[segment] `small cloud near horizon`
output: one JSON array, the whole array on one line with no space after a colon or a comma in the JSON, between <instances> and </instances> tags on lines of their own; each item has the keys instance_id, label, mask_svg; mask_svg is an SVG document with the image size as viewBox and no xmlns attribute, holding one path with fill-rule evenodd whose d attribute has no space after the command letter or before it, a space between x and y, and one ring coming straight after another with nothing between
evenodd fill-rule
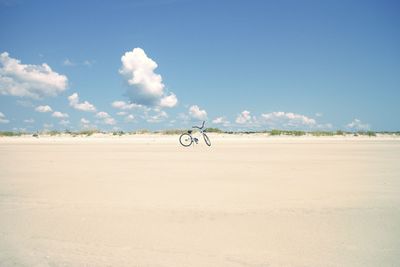
<instances>
[{"instance_id":1,"label":"small cloud near horizon","mask_svg":"<svg viewBox=\"0 0 400 267\"><path fill-rule=\"evenodd\" d=\"M355 119L346 125L347 128L351 130L360 130L358 131L370 130L370 125L366 123L364 123L359 119L355 118Z\"/></svg>"},{"instance_id":2,"label":"small cloud near horizon","mask_svg":"<svg viewBox=\"0 0 400 267\"><path fill-rule=\"evenodd\" d=\"M0 112L0 123L1 123L5 124L10 122L2 112Z\"/></svg>"},{"instance_id":3,"label":"small cloud near horizon","mask_svg":"<svg viewBox=\"0 0 400 267\"><path fill-rule=\"evenodd\" d=\"M207 113L204 109L200 109L198 105L193 105L189 107L189 116L194 119L203 120L207 120Z\"/></svg>"},{"instance_id":4,"label":"small cloud near horizon","mask_svg":"<svg viewBox=\"0 0 400 267\"><path fill-rule=\"evenodd\" d=\"M52 108L48 105L40 105L42 106L37 106L35 109L35 111L43 113L50 112L52 112Z\"/></svg>"},{"instance_id":5,"label":"small cloud near horizon","mask_svg":"<svg viewBox=\"0 0 400 267\"><path fill-rule=\"evenodd\" d=\"M69 103L69 105L73 107L75 109L83 111L94 112L96 111L96 107L92 104L87 101L79 102L79 95L76 93L74 93L68 97Z\"/></svg>"}]
</instances>

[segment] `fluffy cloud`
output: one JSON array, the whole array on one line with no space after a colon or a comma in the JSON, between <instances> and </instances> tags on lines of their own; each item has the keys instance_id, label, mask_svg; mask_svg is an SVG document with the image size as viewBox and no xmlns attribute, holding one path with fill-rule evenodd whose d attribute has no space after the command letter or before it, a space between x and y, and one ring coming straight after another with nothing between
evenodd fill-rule
<instances>
[{"instance_id":1,"label":"fluffy cloud","mask_svg":"<svg viewBox=\"0 0 400 267\"><path fill-rule=\"evenodd\" d=\"M1 112L0 113L0 123L5 123L3 124L8 123L9 123L9 120L5 118L7 117Z\"/></svg>"},{"instance_id":2,"label":"fluffy cloud","mask_svg":"<svg viewBox=\"0 0 400 267\"><path fill-rule=\"evenodd\" d=\"M162 107L166 107L171 108L177 105L178 100L175 94L171 93L171 94L162 98L161 98L160 102L160 106Z\"/></svg>"},{"instance_id":3,"label":"fluffy cloud","mask_svg":"<svg viewBox=\"0 0 400 267\"><path fill-rule=\"evenodd\" d=\"M111 116L106 112L100 111L102 112L98 112L96 115L97 118L102 118L100 119L108 118Z\"/></svg>"},{"instance_id":4,"label":"fluffy cloud","mask_svg":"<svg viewBox=\"0 0 400 267\"><path fill-rule=\"evenodd\" d=\"M25 119L24 122L26 123L30 123L30 124L35 122L35 120L33 119Z\"/></svg>"},{"instance_id":5,"label":"fluffy cloud","mask_svg":"<svg viewBox=\"0 0 400 267\"><path fill-rule=\"evenodd\" d=\"M119 71L127 80L128 84L132 87L128 90L127 94L130 98L132 102L149 106L173 107L178 103L176 96L172 93L167 96L164 90L165 86L163 83L161 75L155 73L154 70L158 67L157 63L147 56L144 50L140 48L134 48L133 50L125 53L121 58L122 66Z\"/></svg>"},{"instance_id":6,"label":"fluffy cloud","mask_svg":"<svg viewBox=\"0 0 400 267\"><path fill-rule=\"evenodd\" d=\"M299 114L297 114L289 112L283 112L279 111L279 112L266 113L261 115L262 119L268 124L278 124L286 126L290 126L294 127L301 126L312 126L316 125L316 123L315 119L307 117L307 116Z\"/></svg>"},{"instance_id":7,"label":"fluffy cloud","mask_svg":"<svg viewBox=\"0 0 400 267\"><path fill-rule=\"evenodd\" d=\"M69 103L69 105L78 110L85 111L95 112L96 110L95 106L87 101L86 101L79 103L79 97L77 93L73 93L72 95L68 97Z\"/></svg>"},{"instance_id":8,"label":"fluffy cloud","mask_svg":"<svg viewBox=\"0 0 400 267\"><path fill-rule=\"evenodd\" d=\"M0 94L5 95L10 95L22 97L28 97L38 99L47 96L54 96L66 90L68 81L67 77L59 74L51 69L50 66L45 63L41 65L32 65L22 64L20 60L11 58L7 52L0 53Z\"/></svg>"},{"instance_id":9,"label":"fluffy cloud","mask_svg":"<svg viewBox=\"0 0 400 267\"><path fill-rule=\"evenodd\" d=\"M52 114L52 118L53 117L61 119L68 118L69 116L67 113L63 113L58 111L56 111Z\"/></svg>"},{"instance_id":10,"label":"fluffy cloud","mask_svg":"<svg viewBox=\"0 0 400 267\"><path fill-rule=\"evenodd\" d=\"M241 112L237 117L235 121L237 122L235 123L242 124L248 124L252 122L253 120L250 112L246 110L245 110Z\"/></svg>"},{"instance_id":11,"label":"fluffy cloud","mask_svg":"<svg viewBox=\"0 0 400 267\"><path fill-rule=\"evenodd\" d=\"M83 124L89 124L90 122L90 121L84 118L81 118L80 122Z\"/></svg>"},{"instance_id":12,"label":"fluffy cloud","mask_svg":"<svg viewBox=\"0 0 400 267\"><path fill-rule=\"evenodd\" d=\"M130 114L129 115L125 117L125 121L128 122L134 121L135 117L134 115Z\"/></svg>"},{"instance_id":13,"label":"fluffy cloud","mask_svg":"<svg viewBox=\"0 0 400 267\"><path fill-rule=\"evenodd\" d=\"M163 110L156 109L152 111L156 112L156 114L154 115L150 115L146 114L146 121L150 123L157 123L162 121L168 118L168 114L164 111Z\"/></svg>"},{"instance_id":14,"label":"fluffy cloud","mask_svg":"<svg viewBox=\"0 0 400 267\"><path fill-rule=\"evenodd\" d=\"M124 101L115 101L111 103L112 107L123 110L127 110L138 109L145 108L142 105L134 103L128 103Z\"/></svg>"},{"instance_id":15,"label":"fluffy cloud","mask_svg":"<svg viewBox=\"0 0 400 267\"><path fill-rule=\"evenodd\" d=\"M368 130L370 129L370 125L365 123L362 123L360 119L355 118L354 120L346 125L346 127L352 130L358 130L362 131L364 130Z\"/></svg>"},{"instance_id":16,"label":"fluffy cloud","mask_svg":"<svg viewBox=\"0 0 400 267\"><path fill-rule=\"evenodd\" d=\"M248 127L261 127L266 126L272 128L305 128L303 127L310 128L326 129L332 127L332 125L328 123L326 124L318 124L315 119L308 117L304 115L290 112L283 112L281 111L261 114L260 116L252 116L250 111L244 110L237 116L235 121L238 125L242 125Z\"/></svg>"},{"instance_id":17,"label":"fluffy cloud","mask_svg":"<svg viewBox=\"0 0 400 267\"><path fill-rule=\"evenodd\" d=\"M115 119L113 118L106 112L100 111L102 112L98 112L96 115L97 119L98 118L103 120L101 122L108 125L115 125L116 123Z\"/></svg>"},{"instance_id":18,"label":"fluffy cloud","mask_svg":"<svg viewBox=\"0 0 400 267\"><path fill-rule=\"evenodd\" d=\"M34 109L38 112L44 113L47 112L52 112L52 108L50 106L46 105L41 105L43 106L39 106Z\"/></svg>"},{"instance_id":19,"label":"fluffy cloud","mask_svg":"<svg viewBox=\"0 0 400 267\"><path fill-rule=\"evenodd\" d=\"M213 120L212 121L213 124L221 125L225 126L229 126L230 124L230 123L226 118L222 116L223 117L218 117Z\"/></svg>"},{"instance_id":20,"label":"fluffy cloud","mask_svg":"<svg viewBox=\"0 0 400 267\"><path fill-rule=\"evenodd\" d=\"M81 118L80 120L80 124L82 128L87 129L96 129L96 125L92 124L91 125L89 120L85 118Z\"/></svg>"},{"instance_id":21,"label":"fluffy cloud","mask_svg":"<svg viewBox=\"0 0 400 267\"><path fill-rule=\"evenodd\" d=\"M106 118L103 120L104 124L111 125L115 125L116 123L115 119L110 117L111 118Z\"/></svg>"},{"instance_id":22,"label":"fluffy cloud","mask_svg":"<svg viewBox=\"0 0 400 267\"><path fill-rule=\"evenodd\" d=\"M200 120L206 120L207 118L207 112L205 110L201 110L198 105L192 105L189 109L189 114L192 118Z\"/></svg>"}]
</instances>

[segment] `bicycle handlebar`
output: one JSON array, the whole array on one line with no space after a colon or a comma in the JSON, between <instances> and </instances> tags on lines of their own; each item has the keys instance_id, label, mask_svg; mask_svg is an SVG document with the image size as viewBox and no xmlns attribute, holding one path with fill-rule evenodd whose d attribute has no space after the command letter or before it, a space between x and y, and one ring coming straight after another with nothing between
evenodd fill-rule
<instances>
[{"instance_id":1,"label":"bicycle handlebar","mask_svg":"<svg viewBox=\"0 0 400 267\"><path fill-rule=\"evenodd\" d=\"M204 122L203 120L202 125L201 127L195 126L191 127L194 128L203 129L205 124L205 120Z\"/></svg>"}]
</instances>

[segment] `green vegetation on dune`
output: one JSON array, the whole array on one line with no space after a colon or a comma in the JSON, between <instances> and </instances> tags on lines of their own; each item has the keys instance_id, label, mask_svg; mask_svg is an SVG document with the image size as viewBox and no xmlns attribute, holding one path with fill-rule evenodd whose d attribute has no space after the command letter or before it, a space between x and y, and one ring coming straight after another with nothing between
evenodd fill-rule
<instances>
[{"instance_id":1,"label":"green vegetation on dune","mask_svg":"<svg viewBox=\"0 0 400 267\"><path fill-rule=\"evenodd\" d=\"M166 130L160 131L159 133L167 135L175 135L182 134L182 133L187 131L180 129L168 129Z\"/></svg>"},{"instance_id":2,"label":"green vegetation on dune","mask_svg":"<svg viewBox=\"0 0 400 267\"><path fill-rule=\"evenodd\" d=\"M269 132L267 131L271 136L283 135L298 136L302 136L306 134L306 132L302 131L298 131L280 130L274 129Z\"/></svg>"},{"instance_id":3,"label":"green vegetation on dune","mask_svg":"<svg viewBox=\"0 0 400 267\"><path fill-rule=\"evenodd\" d=\"M206 132L215 133L224 133L224 131L218 128L206 128L205 130Z\"/></svg>"},{"instance_id":4,"label":"green vegetation on dune","mask_svg":"<svg viewBox=\"0 0 400 267\"><path fill-rule=\"evenodd\" d=\"M141 134L152 133L150 130L146 129L140 129L138 130L130 133L133 134Z\"/></svg>"},{"instance_id":5,"label":"green vegetation on dune","mask_svg":"<svg viewBox=\"0 0 400 267\"><path fill-rule=\"evenodd\" d=\"M371 137L376 136L376 133L372 131L368 131L364 132L365 131L360 131L356 133L359 135L365 136L369 136Z\"/></svg>"},{"instance_id":6,"label":"green vegetation on dune","mask_svg":"<svg viewBox=\"0 0 400 267\"><path fill-rule=\"evenodd\" d=\"M21 136L22 134L21 132L5 131L0 131L0 136L8 137L15 136Z\"/></svg>"},{"instance_id":7,"label":"green vegetation on dune","mask_svg":"<svg viewBox=\"0 0 400 267\"><path fill-rule=\"evenodd\" d=\"M267 134L271 136L278 136L282 135L287 136L300 136L309 135L318 137L321 136L344 136L346 135L375 137L378 134L385 135L400 136L400 131L392 131L394 132L386 131L379 132L371 131L348 132L340 130L334 131L312 131L290 130L281 130L277 129L253 131L225 131L218 128L206 128L206 132L212 133L229 134ZM97 133L104 134L111 134L114 136L121 136L127 134L152 134L175 135L179 135L187 131L189 129L169 129L157 131L151 131L147 129L141 129L129 132L119 131L104 132L96 129L91 129L72 132L74 131L66 130L63 132L55 130L40 132L34 132L35 136L44 135L57 136L63 134L70 135L74 137L79 136L90 136ZM0 137L5 137L20 136L25 134L32 135L32 133L26 132L4 131L0 131ZM195 129L190 129L194 133L199 132Z\"/></svg>"},{"instance_id":8,"label":"green vegetation on dune","mask_svg":"<svg viewBox=\"0 0 400 267\"><path fill-rule=\"evenodd\" d=\"M317 136L333 136L337 133L336 132L324 131L315 131L310 133L312 134L310 135Z\"/></svg>"},{"instance_id":9,"label":"green vegetation on dune","mask_svg":"<svg viewBox=\"0 0 400 267\"><path fill-rule=\"evenodd\" d=\"M115 137L116 135L121 136L125 134L125 132L123 131L115 131L112 133Z\"/></svg>"},{"instance_id":10,"label":"green vegetation on dune","mask_svg":"<svg viewBox=\"0 0 400 267\"><path fill-rule=\"evenodd\" d=\"M336 135L346 135L344 134L346 133L341 130L337 130L336 133Z\"/></svg>"},{"instance_id":11,"label":"green vegetation on dune","mask_svg":"<svg viewBox=\"0 0 400 267\"><path fill-rule=\"evenodd\" d=\"M83 130L79 132L76 133L79 135L83 135L90 136L96 133L100 133L99 132L98 130Z\"/></svg>"},{"instance_id":12,"label":"green vegetation on dune","mask_svg":"<svg viewBox=\"0 0 400 267\"><path fill-rule=\"evenodd\" d=\"M61 132L54 130L50 131L47 133L51 136L60 135L61 133Z\"/></svg>"}]
</instances>

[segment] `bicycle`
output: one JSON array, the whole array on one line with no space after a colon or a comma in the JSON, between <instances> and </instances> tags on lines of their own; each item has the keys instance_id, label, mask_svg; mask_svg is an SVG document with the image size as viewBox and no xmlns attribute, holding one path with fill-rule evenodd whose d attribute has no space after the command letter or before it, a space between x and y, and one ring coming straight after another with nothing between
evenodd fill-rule
<instances>
[{"instance_id":1,"label":"bicycle","mask_svg":"<svg viewBox=\"0 0 400 267\"><path fill-rule=\"evenodd\" d=\"M187 133L183 133L179 138L179 140L182 146L187 147L189 147L194 141L197 145L198 143L198 138L192 136L192 130L188 130ZM201 127L195 126L191 127L194 128L199 129L200 133L203 137L205 142L208 146L211 146L211 143L209 137L205 134L206 129L204 129L205 122L204 120Z\"/></svg>"}]
</instances>

